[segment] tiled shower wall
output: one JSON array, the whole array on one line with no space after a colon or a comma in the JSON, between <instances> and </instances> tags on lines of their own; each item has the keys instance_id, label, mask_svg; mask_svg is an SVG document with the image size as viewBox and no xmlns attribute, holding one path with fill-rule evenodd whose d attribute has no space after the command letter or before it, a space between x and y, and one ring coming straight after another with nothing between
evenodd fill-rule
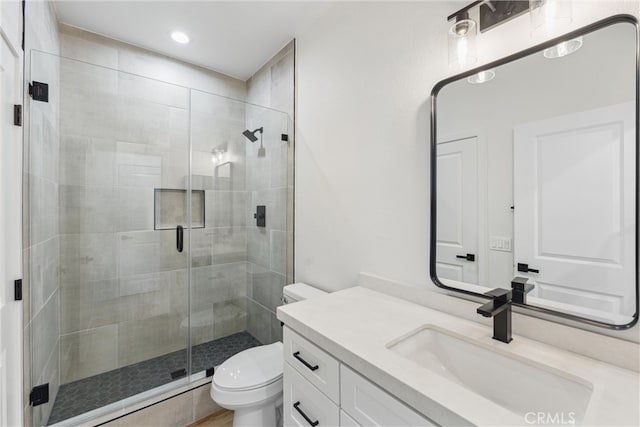
<instances>
[{"instance_id":1,"label":"tiled shower wall","mask_svg":"<svg viewBox=\"0 0 640 427\"><path fill-rule=\"evenodd\" d=\"M185 188L188 168L189 102L188 86L224 96L220 97L191 91L193 157L192 161L192 188L205 190L206 227L192 232L192 331L195 344L247 329L264 343L280 339L281 333L274 312L292 264L292 213L282 210L292 195L293 125L288 123L289 143L268 145L266 158L256 157L257 144L248 144L240 132L256 123L264 123L259 110L232 99L246 99L248 86L252 86L253 102L268 105L293 115L293 43L284 49L247 83L62 24L58 32L53 11L48 2L27 3L27 46L55 55L38 53L41 63L33 77L50 83L50 102L33 115L33 145L25 151L25 308L25 395L33 383L50 382L51 403L33 409L25 405L26 425L45 424L59 385L187 346L187 257L175 254L175 231L153 231L153 188ZM267 204L271 213L267 230L257 230L252 215L256 204ZM212 161L212 149L223 147L234 167L219 171ZM57 53L108 69L57 58ZM122 73L118 70L175 83L183 87ZM29 292L33 292L33 307L29 307ZM261 75L262 85L254 84ZM30 80L29 67L24 79Z\"/></svg>"},{"instance_id":2,"label":"tiled shower wall","mask_svg":"<svg viewBox=\"0 0 640 427\"><path fill-rule=\"evenodd\" d=\"M27 2L25 25L25 81L33 80L50 83L49 102L29 102L25 94L24 130L25 134L23 180L25 193L23 199L23 253L24 361L24 382L23 386L24 418L26 425L40 425L47 420L60 385L59 364L59 317L60 309L59 264L60 260L59 247L58 209L57 204L59 188L58 172L59 132L59 71L57 63L32 62L29 52L33 49L59 53L59 37L55 15L52 6L47 2ZM28 397L33 384L50 383L50 402L31 409ZM40 343L32 349L31 342Z\"/></svg>"},{"instance_id":3,"label":"tiled shower wall","mask_svg":"<svg viewBox=\"0 0 640 427\"><path fill-rule=\"evenodd\" d=\"M292 261L293 257L293 157L294 137L293 127L294 107L294 59L295 43L293 40L247 81L247 101L254 104L263 105L287 113L289 119L288 130L289 141L285 143L278 141L267 147L265 157L258 156L258 144L252 144L247 146L247 178L248 218L252 218L256 205L266 205L267 219L265 228L256 227L255 222L251 221L247 224L248 256L249 263L247 297L247 330L263 343L271 343L282 339L282 329L275 315L276 307L281 304L282 290L285 285L293 281ZM254 128L262 125L260 118L248 115L246 122ZM254 112L254 116L260 113Z\"/></svg>"},{"instance_id":4,"label":"tiled shower wall","mask_svg":"<svg viewBox=\"0 0 640 427\"><path fill-rule=\"evenodd\" d=\"M62 104L60 219L61 245L61 382L65 383L187 347L188 327L187 250L180 254L175 250L175 230L154 230L154 188L184 189L187 185L189 161L189 120L190 92L186 88L114 71L118 70L171 79L176 83L200 87L237 98L244 98L244 83L236 80L75 29L62 26L62 54L110 68L102 68L67 60L61 61L63 97ZM224 98L194 92L192 120L193 140L193 189L205 190L205 228L193 230L191 235L192 271L192 328L194 345L246 329L246 235L244 218L245 154L241 133L245 122L244 109ZM212 148L222 140L235 160L232 175L217 180L211 159Z\"/></svg>"}]
</instances>

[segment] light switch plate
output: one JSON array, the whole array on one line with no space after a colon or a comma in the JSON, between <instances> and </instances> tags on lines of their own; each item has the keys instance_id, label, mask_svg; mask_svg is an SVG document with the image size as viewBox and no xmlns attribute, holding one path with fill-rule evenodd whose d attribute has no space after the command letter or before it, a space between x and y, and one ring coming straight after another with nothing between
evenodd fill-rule
<instances>
[{"instance_id":1,"label":"light switch plate","mask_svg":"<svg viewBox=\"0 0 640 427\"><path fill-rule=\"evenodd\" d=\"M490 236L489 241L489 249L497 251L510 252L512 251L512 239L508 237Z\"/></svg>"}]
</instances>

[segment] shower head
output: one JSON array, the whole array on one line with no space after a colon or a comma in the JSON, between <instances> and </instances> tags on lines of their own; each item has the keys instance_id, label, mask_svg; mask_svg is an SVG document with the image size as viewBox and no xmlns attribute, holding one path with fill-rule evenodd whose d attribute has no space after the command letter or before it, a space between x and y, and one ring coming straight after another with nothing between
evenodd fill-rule
<instances>
[{"instance_id":1,"label":"shower head","mask_svg":"<svg viewBox=\"0 0 640 427\"><path fill-rule=\"evenodd\" d=\"M259 139L254 135L259 132L261 135L263 132L263 127L259 127L261 128L258 128L253 131L249 131L248 129L242 132L243 135L251 142L255 142Z\"/></svg>"}]
</instances>

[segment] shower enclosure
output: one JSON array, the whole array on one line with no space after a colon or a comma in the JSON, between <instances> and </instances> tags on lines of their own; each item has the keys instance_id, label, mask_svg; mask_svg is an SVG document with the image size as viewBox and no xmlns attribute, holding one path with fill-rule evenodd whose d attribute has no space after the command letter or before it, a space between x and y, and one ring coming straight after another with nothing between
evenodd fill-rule
<instances>
[{"instance_id":1,"label":"shower enclosure","mask_svg":"<svg viewBox=\"0 0 640 427\"><path fill-rule=\"evenodd\" d=\"M287 180L289 117L285 113L184 87L41 52L32 52L30 80L34 86L30 109L30 134L25 166L26 246L25 257L30 288L30 383L25 388L34 390L33 425L50 425L99 409L172 382L185 382L200 376L240 350L279 339L279 324L252 311L252 292L272 292L266 299L277 305L279 297L273 290L285 285L287 250ZM256 287L254 281L265 273L277 286ZM49 393L48 402L37 403L45 386Z\"/></svg>"}]
</instances>

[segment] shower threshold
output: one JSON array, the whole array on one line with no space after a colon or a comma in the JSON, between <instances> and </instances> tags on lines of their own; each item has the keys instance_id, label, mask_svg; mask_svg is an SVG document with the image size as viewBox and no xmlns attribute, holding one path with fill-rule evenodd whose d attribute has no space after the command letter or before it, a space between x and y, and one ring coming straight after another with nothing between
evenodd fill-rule
<instances>
[{"instance_id":1,"label":"shower threshold","mask_svg":"<svg viewBox=\"0 0 640 427\"><path fill-rule=\"evenodd\" d=\"M161 386L186 376L187 360L187 350L180 350L168 354L69 383L60 386L53 408L48 421L48 425L54 424ZM252 335L245 331L194 346L192 353L192 372L196 373L221 364L225 360L237 353L260 344Z\"/></svg>"}]
</instances>

